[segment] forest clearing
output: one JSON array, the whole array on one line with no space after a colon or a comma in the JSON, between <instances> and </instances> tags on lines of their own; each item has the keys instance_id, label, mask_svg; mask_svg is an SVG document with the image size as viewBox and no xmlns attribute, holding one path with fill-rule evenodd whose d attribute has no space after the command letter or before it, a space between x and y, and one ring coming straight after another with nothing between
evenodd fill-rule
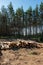
<instances>
[{"instance_id":1,"label":"forest clearing","mask_svg":"<svg viewBox=\"0 0 43 65\"><path fill-rule=\"evenodd\" d=\"M2 47L4 48L0 50L1 51L0 60L0 65L43 65L43 43L39 43L34 41L28 40L24 40L18 39L14 41L9 42L11 41L5 41L5 39L3 43L3 40L0 40L1 43L0 44L2 44L4 46L6 45L6 49L5 47ZM24 44L24 43L27 44L27 48ZM14 44L16 43L18 46L18 47ZM7 48L7 45L9 45L9 48ZM29 46L30 43L30 48ZM37 48L36 46L37 43ZM11 45L12 45L12 46L11 47ZM35 47L34 48L34 46L35 46Z\"/></svg>"}]
</instances>

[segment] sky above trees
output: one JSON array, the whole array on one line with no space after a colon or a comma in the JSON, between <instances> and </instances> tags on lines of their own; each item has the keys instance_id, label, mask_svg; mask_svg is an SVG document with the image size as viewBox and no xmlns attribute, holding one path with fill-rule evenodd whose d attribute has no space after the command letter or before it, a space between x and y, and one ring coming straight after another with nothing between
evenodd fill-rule
<instances>
[{"instance_id":1,"label":"sky above trees","mask_svg":"<svg viewBox=\"0 0 43 65\"><path fill-rule=\"evenodd\" d=\"M13 7L16 12L16 9L21 7L22 5L25 12L31 5L33 10L36 6L37 3L38 5L39 6L42 1L43 3L43 0L0 0L0 10L3 5L4 5L6 8L11 1L13 6Z\"/></svg>"}]
</instances>

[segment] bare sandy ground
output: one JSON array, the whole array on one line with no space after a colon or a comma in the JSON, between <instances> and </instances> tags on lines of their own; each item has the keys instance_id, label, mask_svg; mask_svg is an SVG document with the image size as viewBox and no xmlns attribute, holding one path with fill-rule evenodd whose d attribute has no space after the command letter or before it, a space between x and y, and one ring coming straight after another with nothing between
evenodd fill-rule
<instances>
[{"instance_id":1,"label":"bare sandy ground","mask_svg":"<svg viewBox=\"0 0 43 65\"><path fill-rule=\"evenodd\" d=\"M29 49L25 48L19 48L21 49L17 49L13 50L15 49L6 50L2 50L2 56L0 56L0 65L43 65L43 48L33 48L31 49L27 48Z\"/></svg>"},{"instance_id":2,"label":"bare sandy ground","mask_svg":"<svg viewBox=\"0 0 43 65\"><path fill-rule=\"evenodd\" d=\"M2 52L3 54L0 59L0 65L43 65L43 48L37 49L32 49L20 48L22 49L14 50L4 50L6 51L3 50Z\"/></svg>"}]
</instances>

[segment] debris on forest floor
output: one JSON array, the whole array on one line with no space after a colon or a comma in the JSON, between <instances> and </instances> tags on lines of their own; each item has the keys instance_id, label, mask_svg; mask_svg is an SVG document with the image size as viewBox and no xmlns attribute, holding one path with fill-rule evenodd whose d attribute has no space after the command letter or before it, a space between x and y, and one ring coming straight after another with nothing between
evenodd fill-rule
<instances>
[{"instance_id":1,"label":"debris on forest floor","mask_svg":"<svg viewBox=\"0 0 43 65\"><path fill-rule=\"evenodd\" d=\"M6 41L0 42L0 49L7 50L5 49L17 48L43 48L43 43L39 43L34 41L28 40L22 40L18 39L14 41L9 42L11 41Z\"/></svg>"}]
</instances>

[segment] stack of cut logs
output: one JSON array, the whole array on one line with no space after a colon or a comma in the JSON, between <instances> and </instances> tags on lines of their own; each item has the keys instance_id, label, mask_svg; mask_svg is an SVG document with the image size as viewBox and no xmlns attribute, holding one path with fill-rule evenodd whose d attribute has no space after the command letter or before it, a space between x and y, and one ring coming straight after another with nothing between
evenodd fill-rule
<instances>
[{"instance_id":1,"label":"stack of cut logs","mask_svg":"<svg viewBox=\"0 0 43 65\"><path fill-rule=\"evenodd\" d=\"M17 48L43 48L43 44L35 42L36 41L27 40L29 41L25 40L15 40L17 41L7 42L0 42L0 49L4 49L2 50L6 49Z\"/></svg>"}]
</instances>

